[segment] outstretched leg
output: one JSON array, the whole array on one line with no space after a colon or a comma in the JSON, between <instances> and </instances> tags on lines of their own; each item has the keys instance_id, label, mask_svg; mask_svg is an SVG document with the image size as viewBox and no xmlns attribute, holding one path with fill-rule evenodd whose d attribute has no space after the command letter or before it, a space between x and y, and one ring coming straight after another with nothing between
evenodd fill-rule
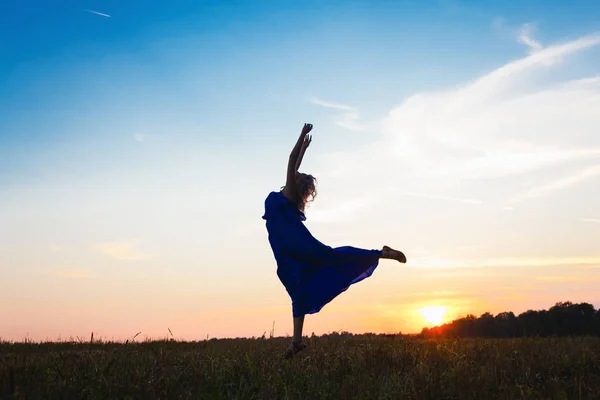
<instances>
[{"instance_id":1,"label":"outstretched leg","mask_svg":"<svg viewBox=\"0 0 600 400\"><path fill-rule=\"evenodd\" d=\"M398 261L402 263L406 263L406 258L404 254L400 251L396 250L393 249L388 246L383 246L382 251L381 258L388 259L393 259Z\"/></svg>"},{"instance_id":2,"label":"outstretched leg","mask_svg":"<svg viewBox=\"0 0 600 400\"><path fill-rule=\"evenodd\" d=\"M303 325L305 316L303 314L302 316L294 317L293 322L294 332L292 342L290 346L286 352L285 357L288 359L292 357L297 353L306 348L306 344L302 340Z\"/></svg>"}]
</instances>

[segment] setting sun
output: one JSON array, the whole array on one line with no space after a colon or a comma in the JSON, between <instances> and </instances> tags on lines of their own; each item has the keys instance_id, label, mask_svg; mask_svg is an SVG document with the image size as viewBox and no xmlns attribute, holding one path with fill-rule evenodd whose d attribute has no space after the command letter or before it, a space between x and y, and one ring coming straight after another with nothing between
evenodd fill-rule
<instances>
[{"instance_id":1,"label":"setting sun","mask_svg":"<svg viewBox=\"0 0 600 400\"><path fill-rule=\"evenodd\" d=\"M423 317L426 322L433 325L441 325L444 321L444 317L447 312L447 307L439 306L427 306L420 309L419 312Z\"/></svg>"}]
</instances>

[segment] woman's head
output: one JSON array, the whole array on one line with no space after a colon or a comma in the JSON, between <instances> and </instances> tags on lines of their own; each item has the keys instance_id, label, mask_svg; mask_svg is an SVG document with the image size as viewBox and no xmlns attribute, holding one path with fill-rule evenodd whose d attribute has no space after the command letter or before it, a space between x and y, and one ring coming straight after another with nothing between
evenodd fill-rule
<instances>
[{"instance_id":1,"label":"woman's head","mask_svg":"<svg viewBox=\"0 0 600 400\"><path fill-rule=\"evenodd\" d=\"M316 187L316 178L311 175L303 173L297 172L296 175L296 193L298 200L298 208L302 211L304 211L306 203L310 201L313 201L317 194Z\"/></svg>"}]
</instances>

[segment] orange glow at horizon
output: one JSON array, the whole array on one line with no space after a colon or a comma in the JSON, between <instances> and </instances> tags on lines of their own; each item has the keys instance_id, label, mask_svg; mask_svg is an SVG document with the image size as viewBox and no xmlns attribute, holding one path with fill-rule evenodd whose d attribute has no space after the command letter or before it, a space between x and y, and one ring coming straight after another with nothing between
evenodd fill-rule
<instances>
[{"instance_id":1,"label":"orange glow at horizon","mask_svg":"<svg viewBox=\"0 0 600 400\"><path fill-rule=\"evenodd\" d=\"M419 309L419 313L428 324L435 325L439 325L447 321L445 317L448 311L448 307L440 306L433 305L435 306L426 306Z\"/></svg>"}]
</instances>

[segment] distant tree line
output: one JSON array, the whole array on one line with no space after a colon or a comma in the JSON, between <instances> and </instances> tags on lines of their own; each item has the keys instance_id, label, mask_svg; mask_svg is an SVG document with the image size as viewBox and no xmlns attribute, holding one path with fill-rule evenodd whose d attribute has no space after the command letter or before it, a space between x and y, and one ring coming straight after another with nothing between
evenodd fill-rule
<instances>
[{"instance_id":1,"label":"distant tree line","mask_svg":"<svg viewBox=\"0 0 600 400\"><path fill-rule=\"evenodd\" d=\"M586 303L559 302L547 310L529 310L516 316L511 312L503 312L494 316L487 312L478 317L471 315L457 319L449 323L431 328L424 328L419 336L424 337L442 337L453 338L476 337L501 338L522 337L575 336L582 336L589 335L600 336L600 310L595 310L593 305Z\"/></svg>"}]
</instances>

